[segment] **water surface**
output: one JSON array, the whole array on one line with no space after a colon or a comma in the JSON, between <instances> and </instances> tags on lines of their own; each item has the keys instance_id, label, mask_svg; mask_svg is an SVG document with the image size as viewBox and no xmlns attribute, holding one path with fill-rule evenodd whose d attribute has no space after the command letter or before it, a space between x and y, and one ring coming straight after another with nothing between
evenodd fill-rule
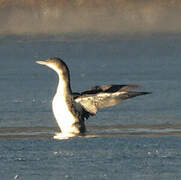
<instances>
[{"instance_id":1,"label":"water surface","mask_svg":"<svg viewBox=\"0 0 181 180\"><path fill-rule=\"evenodd\" d=\"M75 41L55 39L51 40L33 39L3 38L0 43L0 82L1 86L0 97L0 171L1 179L40 179L44 180L73 179L128 179L149 179L169 179L181 179L180 169L181 165L180 125L181 113L180 108L181 70L181 37L177 36L157 36L130 38L122 38L103 40L88 39ZM85 90L94 85L111 84L137 84L142 86L141 91L149 91L153 94L138 97L125 101L114 107L106 108L99 111L96 116L90 118L86 123L88 131L87 136L58 141L51 138L59 130L51 112L51 100L56 90L57 78L53 71L45 67L35 64L35 60L56 56L62 58L70 68L71 74L72 89L77 92Z\"/></svg>"}]
</instances>

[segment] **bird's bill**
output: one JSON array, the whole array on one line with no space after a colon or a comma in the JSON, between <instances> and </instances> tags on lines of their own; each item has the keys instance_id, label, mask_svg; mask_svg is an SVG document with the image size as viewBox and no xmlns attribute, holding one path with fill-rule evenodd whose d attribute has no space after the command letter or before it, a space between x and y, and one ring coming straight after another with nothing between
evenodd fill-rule
<instances>
[{"instance_id":1,"label":"bird's bill","mask_svg":"<svg viewBox=\"0 0 181 180\"><path fill-rule=\"evenodd\" d=\"M43 65L47 65L47 62L42 60L37 60L36 63L39 64Z\"/></svg>"}]
</instances>

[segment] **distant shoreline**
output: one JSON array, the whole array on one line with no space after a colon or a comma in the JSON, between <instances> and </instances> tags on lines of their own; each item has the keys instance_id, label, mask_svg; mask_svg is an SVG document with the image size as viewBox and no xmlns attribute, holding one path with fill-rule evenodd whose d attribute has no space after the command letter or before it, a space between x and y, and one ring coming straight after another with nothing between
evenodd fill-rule
<instances>
[{"instance_id":1,"label":"distant shoreline","mask_svg":"<svg viewBox=\"0 0 181 180\"><path fill-rule=\"evenodd\" d=\"M148 33L181 33L181 27L180 19L181 15L181 1L177 0L154 0L150 1L120 0L114 0L110 1L104 0L93 0L89 1L85 0L77 0L73 1L61 0L53 0L49 1L37 0L30 0L26 1L20 0L8 1L4 0L0 0L0 21L1 25L0 34L15 34L19 35L29 34L33 35L46 34L54 35L55 34L97 34L113 36L119 34L133 34L137 33L141 34Z\"/></svg>"}]
</instances>

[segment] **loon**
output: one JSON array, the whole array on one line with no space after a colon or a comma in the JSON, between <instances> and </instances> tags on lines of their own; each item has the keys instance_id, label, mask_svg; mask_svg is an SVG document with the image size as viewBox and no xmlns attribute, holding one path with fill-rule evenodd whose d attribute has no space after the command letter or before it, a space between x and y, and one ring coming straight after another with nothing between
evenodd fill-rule
<instances>
[{"instance_id":1,"label":"loon","mask_svg":"<svg viewBox=\"0 0 181 180\"><path fill-rule=\"evenodd\" d=\"M128 90L140 87L139 85L106 85L96 86L89 89L81 93L73 93L71 89L70 80L70 74L69 70L67 66L63 60L55 57L56 58L50 58L46 60L40 60L36 61L36 63L47 66L55 71L58 75L59 80L56 93L53 99L52 104L52 108L54 116L57 122L61 132L54 136L55 140L56 139L67 137L72 137L78 135L83 135L86 130L84 119L88 119L90 115L91 116L95 115L98 110L105 107L113 106L119 103L120 101L142 95L149 94L149 92L134 92Z\"/></svg>"}]
</instances>

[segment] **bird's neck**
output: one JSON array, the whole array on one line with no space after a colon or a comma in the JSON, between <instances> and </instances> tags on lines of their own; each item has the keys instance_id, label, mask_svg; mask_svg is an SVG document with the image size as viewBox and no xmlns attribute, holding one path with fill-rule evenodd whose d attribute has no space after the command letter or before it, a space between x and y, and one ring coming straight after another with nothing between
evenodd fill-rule
<instances>
[{"instance_id":1,"label":"bird's neck","mask_svg":"<svg viewBox=\"0 0 181 180\"><path fill-rule=\"evenodd\" d=\"M72 93L70 84L70 80L69 77L62 77L62 76L58 74L59 79L57 89L56 94L62 96L66 98L70 96Z\"/></svg>"}]
</instances>

